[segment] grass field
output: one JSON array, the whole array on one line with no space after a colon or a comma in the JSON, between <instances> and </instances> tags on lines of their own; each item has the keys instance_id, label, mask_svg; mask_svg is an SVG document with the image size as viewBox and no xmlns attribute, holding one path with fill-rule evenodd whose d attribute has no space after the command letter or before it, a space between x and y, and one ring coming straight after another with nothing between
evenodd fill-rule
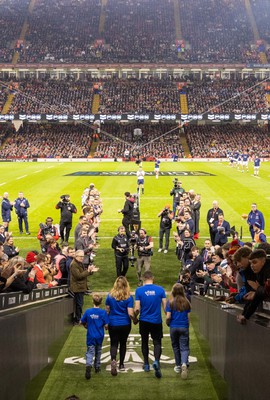
<instances>
[{"instance_id":1,"label":"grass field","mask_svg":"<svg viewBox=\"0 0 270 400\"><path fill-rule=\"evenodd\" d=\"M36 235L40 224L48 216L52 216L55 223L59 223L59 211L54 208L61 194L70 194L71 200L80 210L82 190L92 182L101 192L104 208L100 233L100 245L95 262L101 269L91 279L90 283L93 290L108 292L115 279L115 271L113 251L110 247L112 238L121 222L121 215L116 211L124 205L124 191L136 192L136 176L98 176L68 175L79 171L137 171L137 166L133 163L73 163L0 163L1 176L0 183L1 193L8 191L11 201L16 198L19 191L23 191L31 206L29 210L30 236L19 235L15 212L10 227L22 255L33 249L39 250L39 244ZM197 332L194 315L191 330L191 355L199 360L191 365L189 379L183 383L173 371L172 356L169 337L164 338L164 357L169 357L162 365L165 380L158 381L150 374L127 372L113 379L107 371L98 376L94 376L91 382L86 382L83 375L84 368L80 361L70 365L63 361L70 357L84 358L85 348L85 333L83 328L74 327L62 349L40 395L39 400L48 399L63 399L74 392L82 399L147 399L225 399L226 393L223 382L211 368L207 361L207 348ZM196 162L174 163L161 162L160 171L179 171L186 172L180 178L186 190L193 189L202 195L202 201L199 246L202 246L204 238L208 236L208 227L206 223L206 214L214 199L218 201L225 214L225 219L238 230L243 226L243 237L249 240L249 232L246 222L240 218L242 213L248 213L252 202L257 202L259 210L263 212L266 220L266 236L270 233L268 222L270 213L268 203L270 197L269 188L270 164L266 162L262 164L259 178L254 178L251 166L249 173L242 173L229 167L227 163L202 163ZM152 261L152 267L157 283L163 285L169 292L178 275L179 264L174 253L174 244L171 238L169 254L157 253L159 222L157 215L164 205L172 200L169 193L173 186L173 176L160 176L158 180L153 176L146 176L145 181L145 194L141 199L141 213L142 225L154 239L154 255ZM137 281L134 268L130 268L127 276L130 282L132 290L135 290ZM143 170L152 172L154 167L153 163L143 163ZM197 176L196 171L212 174L207 176ZM77 225L78 215L74 215L73 226ZM90 304L90 299L86 298L86 306ZM131 331L137 334L137 326ZM104 365L109 364L105 356ZM134 337L135 342L139 342L139 338ZM138 343L138 355L141 354ZM169 333L166 326L165 333Z\"/></svg>"}]
</instances>

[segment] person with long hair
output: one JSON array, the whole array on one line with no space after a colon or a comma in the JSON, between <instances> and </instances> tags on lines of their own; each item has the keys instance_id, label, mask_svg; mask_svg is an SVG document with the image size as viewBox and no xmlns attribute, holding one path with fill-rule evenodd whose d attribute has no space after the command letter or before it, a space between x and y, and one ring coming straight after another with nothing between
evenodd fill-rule
<instances>
[{"instance_id":1,"label":"person with long hair","mask_svg":"<svg viewBox=\"0 0 270 400\"><path fill-rule=\"evenodd\" d=\"M123 276L119 276L114 283L113 287L106 299L106 308L109 315L109 327L108 327L110 339L111 369L111 374L116 377L117 373L117 364L116 360L118 347L120 344L119 355L119 371L125 371L124 362L126 351L126 345L128 336L131 330L131 319L135 323L137 323L137 318L135 317L133 308L134 304L134 300L130 292L130 287L127 279Z\"/></svg>"},{"instance_id":2,"label":"person with long hair","mask_svg":"<svg viewBox=\"0 0 270 400\"><path fill-rule=\"evenodd\" d=\"M187 379L188 370L189 346L189 319L190 315L191 307L190 303L185 294L185 291L183 285L179 283L175 283L173 287L168 301L166 307L166 323L170 328L170 332L171 342L174 354L176 366L175 365L174 371L181 374L182 379Z\"/></svg>"}]
</instances>

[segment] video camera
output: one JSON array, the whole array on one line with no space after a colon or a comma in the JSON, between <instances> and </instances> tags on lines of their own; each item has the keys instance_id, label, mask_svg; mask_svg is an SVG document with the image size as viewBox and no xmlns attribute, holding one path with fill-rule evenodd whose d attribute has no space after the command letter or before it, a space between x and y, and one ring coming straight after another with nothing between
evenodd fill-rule
<instances>
[{"instance_id":1,"label":"video camera","mask_svg":"<svg viewBox=\"0 0 270 400\"><path fill-rule=\"evenodd\" d=\"M44 236L49 233L50 233L50 226L47 225L43 223L40 223L39 226L42 231L43 236Z\"/></svg>"},{"instance_id":2,"label":"video camera","mask_svg":"<svg viewBox=\"0 0 270 400\"><path fill-rule=\"evenodd\" d=\"M135 256L135 247L137 243L137 236L135 231L132 231L131 233L131 237L129 239L130 248L131 254L129 258L130 264L131 262L131 267L134 267L135 263L137 259Z\"/></svg>"}]
</instances>

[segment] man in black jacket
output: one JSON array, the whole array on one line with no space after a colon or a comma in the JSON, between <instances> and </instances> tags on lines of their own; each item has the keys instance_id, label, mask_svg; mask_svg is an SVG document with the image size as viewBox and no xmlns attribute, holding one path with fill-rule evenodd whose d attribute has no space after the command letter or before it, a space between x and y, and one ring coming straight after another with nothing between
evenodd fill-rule
<instances>
[{"instance_id":1,"label":"man in black jacket","mask_svg":"<svg viewBox=\"0 0 270 400\"><path fill-rule=\"evenodd\" d=\"M214 223L219 220L218 219L219 214L223 214L223 213L222 209L220 209L217 201L215 199L212 204L213 204L213 208L209 209L209 210L207 214L207 222L209 226L209 232L212 244L213 246L215 242L215 235L216 233L214 231Z\"/></svg>"},{"instance_id":2,"label":"man in black jacket","mask_svg":"<svg viewBox=\"0 0 270 400\"><path fill-rule=\"evenodd\" d=\"M72 219L73 213L77 213L77 209L76 209L75 205L70 202L70 196L68 195L61 195L61 200L57 203L56 208L61 210L60 227L61 245L64 242L68 243L69 237L70 232L72 227Z\"/></svg>"},{"instance_id":3,"label":"man in black jacket","mask_svg":"<svg viewBox=\"0 0 270 400\"><path fill-rule=\"evenodd\" d=\"M126 234L129 239L131 235L130 229L130 225L132 221L134 204L134 199L131 195L130 192L126 192L124 193L125 197L125 203L123 209L119 210L118 209L118 213L122 213L123 215L122 224L125 228Z\"/></svg>"},{"instance_id":4,"label":"man in black jacket","mask_svg":"<svg viewBox=\"0 0 270 400\"><path fill-rule=\"evenodd\" d=\"M118 229L118 234L113 238L111 247L114 249L115 253L116 267L116 271L117 277L121 276L125 276L128 270L129 264L128 256L129 250L129 241L126 234L125 227L121 225Z\"/></svg>"}]
</instances>

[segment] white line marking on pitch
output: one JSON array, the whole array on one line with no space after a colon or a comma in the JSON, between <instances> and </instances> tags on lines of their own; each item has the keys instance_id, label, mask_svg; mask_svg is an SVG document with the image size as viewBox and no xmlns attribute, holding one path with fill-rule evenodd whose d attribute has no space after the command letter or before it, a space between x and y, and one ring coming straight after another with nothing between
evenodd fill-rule
<instances>
[{"instance_id":1,"label":"white line marking on pitch","mask_svg":"<svg viewBox=\"0 0 270 400\"><path fill-rule=\"evenodd\" d=\"M38 170L34 172L32 173L38 173L42 171L43 170Z\"/></svg>"},{"instance_id":2,"label":"white line marking on pitch","mask_svg":"<svg viewBox=\"0 0 270 400\"><path fill-rule=\"evenodd\" d=\"M6 182L4 182L0 184L0 186L2 186L6 184Z\"/></svg>"},{"instance_id":3,"label":"white line marking on pitch","mask_svg":"<svg viewBox=\"0 0 270 400\"><path fill-rule=\"evenodd\" d=\"M28 176L29 175L25 175L21 176L15 179L18 180L19 180L23 178Z\"/></svg>"}]
</instances>

